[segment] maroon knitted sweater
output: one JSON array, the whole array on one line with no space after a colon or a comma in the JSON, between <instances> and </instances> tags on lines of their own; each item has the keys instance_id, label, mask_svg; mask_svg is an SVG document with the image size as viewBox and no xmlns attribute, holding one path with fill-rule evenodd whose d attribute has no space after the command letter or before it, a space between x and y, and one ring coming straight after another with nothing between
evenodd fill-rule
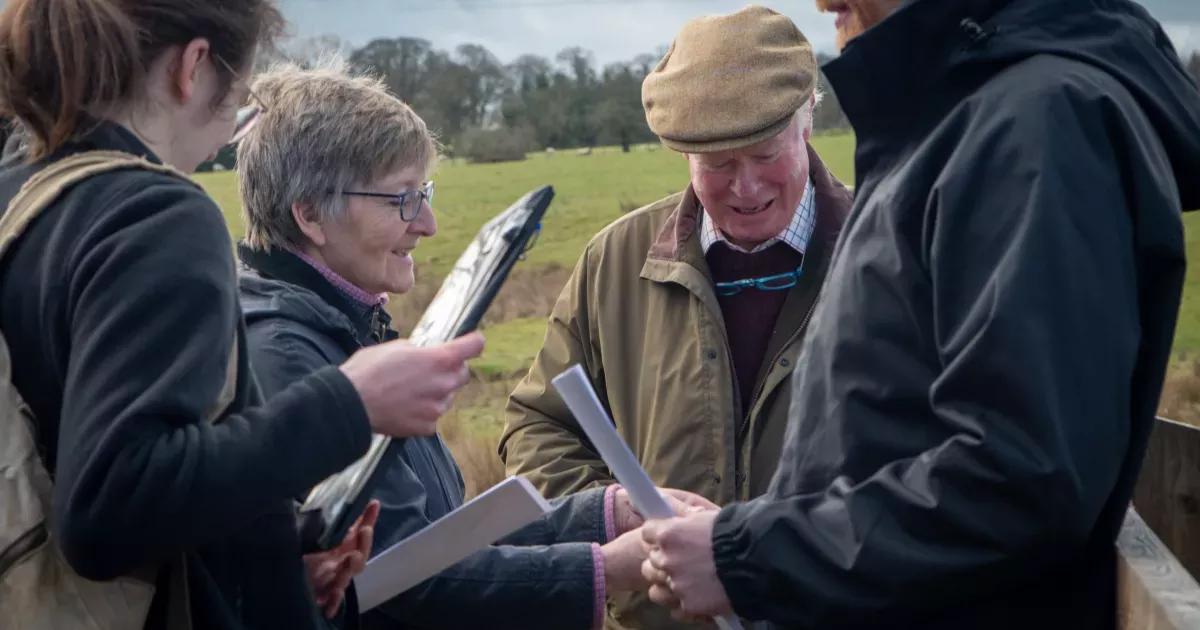
<instances>
[{"instance_id":1,"label":"maroon knitted sweater","mask_svg":"<svg viewBox=\"0 0 1200 630\"><path fill-rule=\"evenodd\" d=\"M751 288L732 296L718 296L730 345L736 378L744 413L753 395L768 343L774 331L777 319L789 290L767 291ZM760 252L751 254L734 251L721 241L711 247L705 257L715 282L725 282L777 274L793 271L801 264L804 256L785 243L780 242Z\"/></svg>"}]
</instances>

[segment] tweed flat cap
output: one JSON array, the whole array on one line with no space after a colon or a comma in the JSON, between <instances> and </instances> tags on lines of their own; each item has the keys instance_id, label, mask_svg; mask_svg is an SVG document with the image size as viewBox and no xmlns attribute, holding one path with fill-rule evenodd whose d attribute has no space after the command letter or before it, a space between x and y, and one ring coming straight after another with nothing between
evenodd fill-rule
<instances>
[{"instance_id":1,"label":"tweed flat cap","mask_svg":"<svg viewBox=\"0 0 1200 630\"><path fill-rule=\"evenodd\" d=\"M818 67L809 42L789 18L762 6L749 6L732 14L695 18L684 25L664 57L642 83L642 100L649 128L670 148L684 153L706 153L741 148L772 137L787 127L793 114L812 96Z\"/></svg>"}]
</instances>

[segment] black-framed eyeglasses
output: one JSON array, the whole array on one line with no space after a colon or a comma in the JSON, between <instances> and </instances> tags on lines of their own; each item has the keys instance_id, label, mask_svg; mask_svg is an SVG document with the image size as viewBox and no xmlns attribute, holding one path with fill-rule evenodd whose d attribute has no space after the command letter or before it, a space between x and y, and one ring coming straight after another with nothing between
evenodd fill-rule
<instances>
[{"instance_id":1,"label":"black-framed eyeglasses","mask_svg":"<svg viewBox=\"0 0 1200 630\"><path fill-rule=\"evenodd\" d=\"M248 95L248 103L238 109L236 116L235 129L228 144L235 144L245 137L253 128L259 119L267 110L265 103L251 88L249 80L245 79L226 61L219 55L213 54L213 59L218 63L236 80L244 82Z\"/></svg>"},{"instance_id":2,"label":"black-framed eyeglasses","mask_svg":"<svg viewBox=\"0 0 1200 630\"><path fill-rule=\"evenodd\" d=\"M427 181L418 188L397 193L383 193L363 191L340 191L341 195L386 199L389 205L399 210L400 216L403 221L410 222L414 221L418 216L423 203L432 204L434 189L434 181ZM332 194L336 191L328 191Z\"/></svg>"}]
</instances>

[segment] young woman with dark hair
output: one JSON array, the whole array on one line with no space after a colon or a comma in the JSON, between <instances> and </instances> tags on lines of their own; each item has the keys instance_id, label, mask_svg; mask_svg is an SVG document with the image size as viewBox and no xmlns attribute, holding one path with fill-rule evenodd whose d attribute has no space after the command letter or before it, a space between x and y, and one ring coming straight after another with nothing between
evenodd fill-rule
<instances>
[{"instance_id":1,"label":"young woman with dark hair","mask_svg":"<svg viewBox=\"0 0 1200 630\"><path fill-rule=\"evenodd\" d=\"M0 262L0 328L10 347L14 385L33 413L37 450L55 482L48 512L49 541L79 576L100 582L140 574L157 586L144 627L174 627L181 609L193 628L307 628L321 624L312 592L324 606L336 601L371 543L369 522L331 559L338 575L329 577L328 562L312 562L308 580L294 525L294 497L365 454L372 431L398 436L430 435L450 396L466 379L465 361L483 348L477 335L431 349L385 343L299 380L265 402L249 372L230 238L219 209L186 175L230 140L238 107L245 102L256 48L276 35L282 19L270 0L9 0L0 14L0 116L20 121L24 159L6 159L0 169L0 209L8 205L32 177L86 153L145 160L93 176L61 192L27 227ZM0 484L0 503L16 493Z\"/></svg>"}]
</instances>

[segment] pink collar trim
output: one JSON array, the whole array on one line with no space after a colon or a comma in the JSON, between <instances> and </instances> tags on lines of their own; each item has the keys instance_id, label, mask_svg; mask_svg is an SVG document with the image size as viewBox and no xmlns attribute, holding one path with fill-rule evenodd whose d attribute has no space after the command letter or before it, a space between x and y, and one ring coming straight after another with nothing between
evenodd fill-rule
<instances>
[{"instance_id":1,"label":"pink collar trim","mask_svg":"<svg viewBox=\"0 0 1200 630\"><path fill-rule=\"evenodd\" d=\"M352 299L366 306L374 307L386 304L389 298L387 293L372 294L352 283L321 262L298 250L292 250L292 253L319 272L324 278Z\"/></svg>"}]
</instances>

